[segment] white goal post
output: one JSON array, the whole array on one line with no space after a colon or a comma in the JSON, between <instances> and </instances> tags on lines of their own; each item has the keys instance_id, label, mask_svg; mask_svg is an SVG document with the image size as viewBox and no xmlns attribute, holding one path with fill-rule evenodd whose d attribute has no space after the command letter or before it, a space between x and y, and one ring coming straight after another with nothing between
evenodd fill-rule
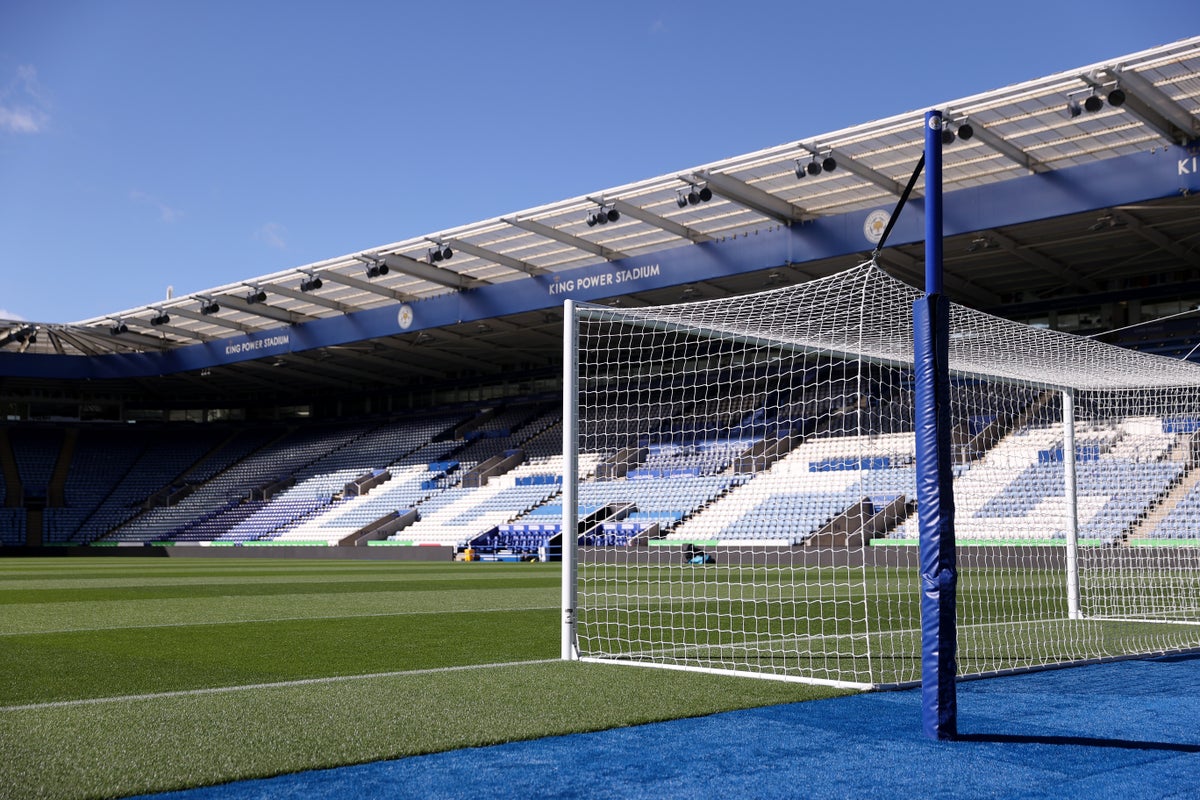
<instances>
[{"instance_id":1,"label":"white goal post","mask_svg":"<svg viewBox=\"0 0 1200 800\"><path fill-rule=\"evenodd\" d=\"M869 262L827 278L746 296L634 309L567 302L564 331L563 658L711 671L857 687L908 686L921 678L912 384L912 303L921 294ZM951 419L958 571L958 674L963 677L1200 648L1200 367L1009 321L955 305L950 312Z\"/></svg>"}]
</instances>

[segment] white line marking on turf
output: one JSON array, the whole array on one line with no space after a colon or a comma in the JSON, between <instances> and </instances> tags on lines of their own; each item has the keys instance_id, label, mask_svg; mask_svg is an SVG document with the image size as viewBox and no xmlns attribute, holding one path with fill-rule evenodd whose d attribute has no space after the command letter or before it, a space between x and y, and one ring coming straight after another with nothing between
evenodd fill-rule
<instances>
[{"instance_id":1,"label":"white line marking on turf","mask_svg":"<svg viewBox=\"0 0 1200 800\"><path fill-rule=\"evenodd\" d=\"M61 708L135 701L218 694L278 688L283 688L385 678L404 677L495 668L515 667L554 663L562 659L540 659L534 660L443 667L354 675L336 676L234 686L218 687L107 697L79 699L0 707L0 713Z\"/></svg>"},{"instance_id":2,"label":"white line marking on turf","mask_svg":"<svg viewBox=\"0 0 1200 800\"><path fill-rule=\"evenodd\" d=\"M301 616L265 618L252 618L229 620L202 620L183 622L151 623L142 624L70 628L49 630L41 629L25 631L0 631L0 637L29 636L48 634L59 634L116 630L165 628L267 623L312 620L328 620L391 617L437 614L441 615L459 613L504 613L518 611L536 611L559 610L561 605L550 606L477 609L433 610L386 612L377 612L362 614L346 614L313 616L309 615Z\"/></svg>"}]
</instances>

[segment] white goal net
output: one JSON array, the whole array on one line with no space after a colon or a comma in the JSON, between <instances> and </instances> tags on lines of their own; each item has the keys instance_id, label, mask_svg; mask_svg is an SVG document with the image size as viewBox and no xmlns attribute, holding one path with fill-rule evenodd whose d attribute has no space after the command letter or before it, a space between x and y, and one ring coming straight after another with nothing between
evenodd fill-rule
<instances>
[{"instance_id":1,"label":"white goal net","mask_svg":"<svg viewBox=\"0 0 1200 800\"><path fill-rule=\"evenodd\" d=\"M921 678L912 366L912 303L921 293L868 263L828 278L748 296L636 309L569 304L566 448L586 470L568 477L563 529L579 531L577 552L565 554L564 629L574 657L867 687L908 684ZM1022 325L953 305L950 338L953 483L958 561L958 674L975 675L1200 647L1200 442L1200 367Z\"/></svg>"}]
</instances>

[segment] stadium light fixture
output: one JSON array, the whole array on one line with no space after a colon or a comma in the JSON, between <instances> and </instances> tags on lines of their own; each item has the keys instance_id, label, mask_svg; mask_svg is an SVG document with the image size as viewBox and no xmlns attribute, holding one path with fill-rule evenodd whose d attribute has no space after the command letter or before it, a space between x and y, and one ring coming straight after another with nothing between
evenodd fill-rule
<instances>
[{"instance_id":1,"label":"stadium light fixture","mask_svg":"<svg viewBox=\"0 0 1200 800\"><path fill-rule=\"evenodd\" d=\"M366 275L368 279L372 279L383 276L388 274L389 268L385 262L381 261L373 261L366 265Z\"/></svg>"},{"instance_id":2,"label":"stadium light fixture","mask_svg":"<svg viewBox=\"0 0 1200 800\"><path fill-rule=\"evenodd\" d=\"M1082 109L1078 100L1069 97L1067 104L1067 115L1071 118L1076 118L1082 113Z\"/></svg>"},{"instance_id":3,"label":"stadium light fixture","mask_svg":"<svg viewBox=\"0 0 1200 800\"><path fill-rule=\"evenodd\" d=\"M974 129L970 124L964 121L960 123L955 123L948 120L944 123L941 135L943 145L951 145L956 139L964 141L971 139L974 135Z\"/></svg>"},{"instance_id":4,"label":"stadium light fixture","mask_svg":"<svg viewBox=\"0 0 1200 800\"><path fill-rule=\"evenodd\" d=\"M314 273L310 272L305 272L306 277L302 279L299 287L302 292L310 292L319 289L323 286L323 282L321 278Z\"/></svg>"},{"instance_id":5,"label":"stadium light fixture","mask_svg":"<svg viewBox=\"0 0 1200 800\"><path fill-rule=\"evenodd\" d=\"M268 299L265 290L258 286L252 286L250 292L244 297L247 304L252 305L258 303L264 303Z\"/></svg>"},{"instance_id":6,"label":"stadium light fixture","mask_svg":"<svg viewBox=\"0 0 1200 800\"><path fill-rule=\"evenodd\" d=\"M678 190L676 202L681 208L687 205L695 205L708 202L714 196L712 190L708 187L707 183L693 183L689 182L691 188L687 190Z\"/></svg>"},{"instance_id":7,"label":"stadium light fixture","mask_svg":"<svg viewBox=\"0 0 1200 800\"><path fill-rule=\"evenodd\" d=\"M153 326L157 327L166 324L170 322L170 317L165 310L159 308L155 308L156 314L150 318L149 322Z\"/></svg>"},{"instance_id":8,"label":"stadium light fixture","mask_svg":"<svg viewBox=\"0 0 1200 800\"><path fill-rule=\"evenodd\" d=\"M817 154L813 153L811 160L806 163L799 159L796 160L795 171L797 178L802 178L806 175L813 176L819 175L823 170L823 162L818 162L817 158ZM830 169L836 169L836 161L830 156L823 161L828 161L831 165Z\"/></svg>"},{"instance_id":9,"label":"stadium light fixture","mask_svg":"<svg viewBox=\"0 0 1200 800\"><path fill-rule=\"evenodd\" d=\"M1083 105L1084 109L1091 113L1099 111L1103 106L1103 101L1098 94L1093 93L1085 99Z\"/></svg>"},{"instance_id":10,"label":"stadium light fixture","mask_svg":"<svg viewBox=\"0 0 1200 800\"><path fill-rule=\"evenodd\" d=\"M617 222L620 218L620 212L613 206L608 206L601 203L599 209L588 213L586 220L588 226L592 227L598 224L603 225L609 222Z\"/></svg>"},{"instance_id":11,"label":"stadium light fixture","mask_svg":"<svg viewBox=\"0 0 1200 800\"><path fill-rule=\"evenodd\" d=\"M110 334L113 336L117 336L128 332L128 328L124 321L119 318L113 319L113 324L110 328Z\"/></svg>"},{"instance_id":12,"label":"stadium light fixture","mask_svg":"<svg viewBox=\"0 0 1200 800\"><path fill-rule=\"evenodd\" d=\"M979 237L976 237L969 243L965 249L967 253L973 253L991 248L995 243L988 237L984 236Z\"/></svg>"},{"instance_id":13,"label":"stadium light fixture","mask_svg":"<svg viewBox=\"0 0 1200 800\"><path fill-rule=\"evenodd\" d=\"M446 260L450 260L454 255L454 251L449 246L439 242L435 242L435 246L427 250L427 257L431 264Z\"/></svg>"},{"instance_id":14,"label":"stadium light fixture","mask_svg":"<svg viewBox=\"0 0 1200 800\"><path fill-rule=\"evenodd\" d=\"M821 164L823 171L828 172L834 171L837 167L837 163L831 154L825 157L822 161Z\"/></svg>"},{"instance_id":15,"label":"stadium light fixture","mask_svg":"<svg viewBox=\"0 0 1200 800\"><path fill-rule=\"evenodd\" d=\"M200 297L200 313L203 315L210 315L218 313L221 307L218 302L208 297Z\"/></svg>"},{"instance_id":16,"label":"stadium light fixture","mask_svg":"<svg viewBox=\"0 0 1200 800\"><path fill-rule=\"evenodd\" d=\"M1118 85L1107 94L1107 100L1110 106L1115 107L1120 107L1126 102L1126 94Z\"/></svg>"}]
</instances>

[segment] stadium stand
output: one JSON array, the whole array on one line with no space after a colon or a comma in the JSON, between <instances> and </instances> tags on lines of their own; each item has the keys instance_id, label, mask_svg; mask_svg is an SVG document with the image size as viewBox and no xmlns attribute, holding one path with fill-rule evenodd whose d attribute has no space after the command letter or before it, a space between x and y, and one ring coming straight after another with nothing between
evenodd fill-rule
<instances>
[{"instance_id":1,"label":"stadium stand","mask_svg":"<svg viewBox=\"0 0 1200 800\"><path fill-rule=\"evenodd\" d=\"M25 542L28 505L41 508L45 543L151 543L434 544L472 550L477 556L545 557L561 535L561 412L553 402L519 400L507 404L471 405L385 418L306 424L161 426L95 425L6 427L11 477L0 486L0 519L5 547ZM647 435L626 415L600 420L584 432L604 447L584 460L579 498L586 542L619 545L701 542L735 545L798 546L832 531L897 542L914 538L917 522L913 433L907 429L912 396L894 376L859 397L837 378L800 393L769 415L766 392L753 402L696 407L687 425L667 425ZM1016 404L989 406L989 393L965 381L955 385L951 400L961 428L956 432L955 490L959 541L1041 542L1064 537L1062 426L1023 424L1031 409L1057 414L1056 399L1026 392ZM1076 450L1081 538L1103 542L1200 537L1192 520L1200 499L1192 454L1196 426L1188 421L1134 416L1114 425L1080 428ZM678 388L658 387L663 410L679 403ZM1115 496L1106 489L1115 483L1134 488ZM23 495L13 498L8 487L15 481ZM769 446L775 458L755 456Z\"/></svg>"}]
</instances>

